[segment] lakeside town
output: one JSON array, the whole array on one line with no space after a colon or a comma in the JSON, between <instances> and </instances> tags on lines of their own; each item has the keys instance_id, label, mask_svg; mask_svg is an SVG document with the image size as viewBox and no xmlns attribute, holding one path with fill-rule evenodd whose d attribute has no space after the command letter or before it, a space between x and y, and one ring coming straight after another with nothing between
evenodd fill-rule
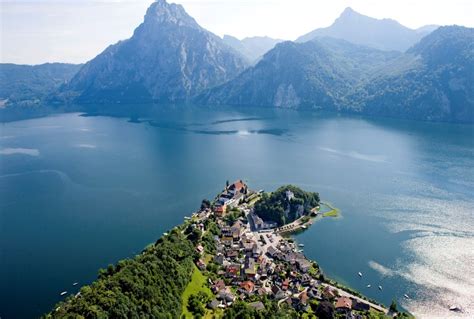
<instances>
[{"instance_id":1,"label":"lakeside town","mask_svg":"<svg viewBox=\"0 0 474 319\"><path fill-rule=\"evenodd\" d=\"M258 311L266 309L262 297L277 302L278 306L291 308L301 314L314 315L316 306L324 304L327 317L350 318L378 318L388 315L392 317L398 315L395 309L388 309L381 305L367 299L361 295L324 277L316 262L310 260L304 255L302 244L297 245L291 237L284 236L293 232L303 230L311 226L313 218L319 215L319 204L305 212L301 204L296 206L294 220L283 225L273 220L265 220L256 214L255 205L265 196L263 191L252 191L241 179L231 184L227 183L223 191L212 201L203 200L200 210L185 219L186 227L183 232L191 233L196 231L195 249L199 256L196 261L197 269L206 280L202 288L206 292L208 287L212 293L205 298L206 314L219 318L219 312L231 306L237 301L246 302L248 306ZM290 189L279 189L287 203L298 202ZM290 204L283 212L283 216L289 217ZM188 300L184 300L183 307L191 308ZM195 313L189 312L194 317Z\"/></svg>"}]
</instances>

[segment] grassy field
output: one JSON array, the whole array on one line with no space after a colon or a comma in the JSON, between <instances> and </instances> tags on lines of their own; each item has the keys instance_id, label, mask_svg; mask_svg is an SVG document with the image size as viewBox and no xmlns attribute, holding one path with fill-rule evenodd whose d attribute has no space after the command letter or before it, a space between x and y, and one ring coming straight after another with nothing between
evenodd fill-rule
<instances>
[{"instance_id":1,"label":"grassy field","mask_svg":"<svg viewBox=\"0 0 474 319\"><path fill-rule=\"evenodd\" d=\"M202 291L212 297L213 295L209 288L206 286L207 279L195 265L192 276L191 281L188 285L183 293L182 298L182 314L187 318L193 318L193 315L189 312L187 308L188 300L191 295L196 294L200 291Z\"/></svg>"},{"instance_id":2,"label":"grassy field","mask_svg":"<svg viewBox=\"0 0 474 319\"><path fill-rule=\"evenodd\" d=\"M323 217L337 217L339 215L339 211L337 209L333 209L327 212L323 213Z\"/></svg>"},{"instance_id":3,"label":"grassy field","mask_svg":"<svg viewBox=\"0 0 474 319\"><path fill-rule=\"evenodd\" d=\"M325 217L338 217L340 213L340 210L329 203L325 202L321 202L321 208L326 207L324 208L329 208L329 210L325 212L322 212L322 216Z\"/></svg>"}]
</instances>

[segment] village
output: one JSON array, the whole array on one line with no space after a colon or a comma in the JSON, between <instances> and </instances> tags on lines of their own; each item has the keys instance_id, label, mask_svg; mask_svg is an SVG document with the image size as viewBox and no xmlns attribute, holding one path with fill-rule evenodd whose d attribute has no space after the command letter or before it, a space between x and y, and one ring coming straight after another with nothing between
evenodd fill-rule
<instances>
[{"instance_id":1,"label":"village","mask_svg":"<svg viewBox=\"0 0 474 319\"><path fill-rule=\"evenodd\" d=\"M208 284L214 296L206 305L210 311L228 308L237 300L245 301L249 307L259 310L265 309L265 304L258 298L264 296L273 300L280 306L290 307L300 313L311 312L311 306L323 301L332 304L334 314L341 318L364 318L363 313L372 313L387 314L388 310L382 306L367 300L329 282L321 273L317 263L306 258L301 247L290 237L283 237L292 231L305 229L311 225L312 221L308 216L301 216L289 225L278 227L277 222L265 221L254 213L253 205L260 199L263 191L252 191L241 179L231 184L227 183L225 189L211 202L203 203L200 210L187 219L191 226L202 232L201 240L196 242L196 250L200 257L196 260L196 265L201 271L209 273ZM312 209L313 216L318 215L317 208ZM287 191L286 196L291 197L292 193Z\"/></svg>"}]
</instances>

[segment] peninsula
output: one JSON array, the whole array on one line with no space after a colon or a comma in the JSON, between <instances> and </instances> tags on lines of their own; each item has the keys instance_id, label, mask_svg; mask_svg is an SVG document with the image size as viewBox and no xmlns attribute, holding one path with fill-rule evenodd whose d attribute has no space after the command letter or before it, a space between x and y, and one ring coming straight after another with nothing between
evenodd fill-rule
<instances>
[{"instance_id":1,"label":"peninsula","mask_svg":"<svg viewBox=\"0 0 474 319\"><path fill-rule=\"evenodd\" d=\"M241 179L231 184L227 182L223 191L213 200L203 200L199 209L178 226L165 233L157 242L148 246L143 252L132 259L123 260L100 271L98 280L90 285L82 287L79 293L69 296L44 318L202 318L376 318L407 317L406 313L399 313L393 304L390 309L330 280L323 275L317 263L306 258L299 246L287 235L296 230L304 230L312 224L312 218L319 215L320 198L318 193L306 192L292 185L283 186L272 193L251 190Z\"/></svg>"}]
</instances>

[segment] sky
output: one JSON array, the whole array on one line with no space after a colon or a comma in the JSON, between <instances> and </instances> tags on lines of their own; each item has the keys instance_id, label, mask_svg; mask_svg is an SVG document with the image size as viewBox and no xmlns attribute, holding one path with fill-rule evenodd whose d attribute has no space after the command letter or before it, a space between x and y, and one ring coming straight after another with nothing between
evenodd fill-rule
<instances>
[{"instance_id":1,"label":"sky","mask_svg":"<svg viewBox=\"0 0 474 319\"><path fill-rule=\"evenodd\" d=\"M52 62L84 63L96 56L109 45L130 37L134 29L142 22L146 9L153 0L0 0L0 63L36 64ZM316 28L329 26L347 6L361 13L376 18L391 18L410 28L416 28L427 24L450 25L455 24L474 27L474 0L286 0L177 0L172 1L183 5L187 12L196 19L201 26L220 36L228 34L241 38L252 36L267 36L288 40L292 40Z\"/></svg>"}]
</instances>

